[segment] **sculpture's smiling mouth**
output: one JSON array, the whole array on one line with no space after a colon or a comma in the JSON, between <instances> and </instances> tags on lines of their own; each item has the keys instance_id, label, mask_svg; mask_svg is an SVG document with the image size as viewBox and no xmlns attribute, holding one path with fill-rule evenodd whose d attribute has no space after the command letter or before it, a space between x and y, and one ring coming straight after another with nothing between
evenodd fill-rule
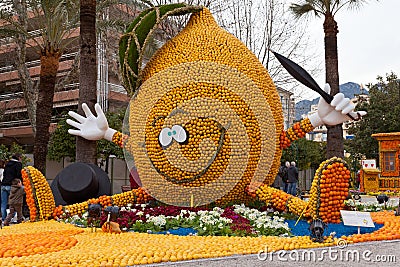
<instances>
[{"instance_id":1,"label":"sculpture's smiling mouth","mask_svg":"<svg viewBox=\"0 0 400 267\"><path fill-rule=\"evenodd\" d=\"M193 176L189 178L183 178L178 179L166 173L156 166L150 157L149 157L151 164L155 170L169 182L176 184L186 184L195 181L204 175L208 171L220 152L224 144L225 136L227 129L217 122L217 125L220 133L218 143L216 150L213 154L209 159L205 167L199 172ZM167 150L175 141L180 145L188 143L189 135L183 127L178 125L174 125L171 129L169 128L163 128L160 134L159 139L159 143L163 149L163 150Z\"/></svg>"}]
</instances>

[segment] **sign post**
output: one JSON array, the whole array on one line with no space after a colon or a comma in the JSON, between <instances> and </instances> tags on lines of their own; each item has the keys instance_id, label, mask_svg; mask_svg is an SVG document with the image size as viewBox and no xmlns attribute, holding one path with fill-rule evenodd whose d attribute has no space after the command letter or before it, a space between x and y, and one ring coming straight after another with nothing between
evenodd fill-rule
<instances>
[{"instance_id":1,"label":"sign post","mask_svg":"<svg viewBox=\"0 0 400 267\"><path fill-rule=\"evenodd\" d=\"M345 210L341 210L340 212L343 220L344 225L355 226L359 227L358 228L358 234L360 234L360 227L375 227L370 214L369 212L349 211Z\"/></svg>"}]
</instances>

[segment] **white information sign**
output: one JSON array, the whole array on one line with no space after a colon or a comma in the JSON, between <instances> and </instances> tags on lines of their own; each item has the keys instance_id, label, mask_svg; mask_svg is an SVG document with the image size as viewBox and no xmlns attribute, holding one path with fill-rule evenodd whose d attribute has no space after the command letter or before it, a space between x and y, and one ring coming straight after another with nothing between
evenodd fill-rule
<instances>
[{"instance_id":1,"label":"white information sign","mask_svg":"<svg viewBox=\"0 0 400 267\"><path fill-rule=\"evenodd\" d=\"M349 211L345 210L341 210L340 212L343 220L344 225L356 226L363 227L375 227L370 214L369 212Z\"/></svg>"},{"instance_id":2,"label":"white information sign","mask_svg":"<svg viewBox=\"0 0 400 267\"><path fill-rule=\"evenodd\" d=\"M376 160L374 159L367 159L365 160L360 161L362 162L363 169L364 168L371 168L375 169L377 168L376 164Z\"/></svg>"}]
</instances>

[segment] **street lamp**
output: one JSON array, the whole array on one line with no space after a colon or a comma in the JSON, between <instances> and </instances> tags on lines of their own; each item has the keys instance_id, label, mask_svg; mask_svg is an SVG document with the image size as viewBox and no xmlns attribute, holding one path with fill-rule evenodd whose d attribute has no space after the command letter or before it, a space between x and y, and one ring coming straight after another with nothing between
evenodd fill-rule
<instances>
[{"instance_id":1,"label":"street lamp","mask_svg":"<svg viewBox=\"0 0 400 267\"><path fill-rule=\"evenodd\" d=\"M310 233L311 231L310 236L313 241L322 243L324 240L323 235L326 224L320 219L316 219L312 221L309 227Z\"/></svg>"},{"instance_id":2,"label":"street lamp","mask_svg":"<svg viewBox=\"0 0 400 267\"><path fill-rule=\"evenodd\" d=\"M112 155L109 155L110 160L111 158L111 195L113 194L114 180L114 160L116 157L116 155L110 154Z\"/></svg>"}]
</instances>

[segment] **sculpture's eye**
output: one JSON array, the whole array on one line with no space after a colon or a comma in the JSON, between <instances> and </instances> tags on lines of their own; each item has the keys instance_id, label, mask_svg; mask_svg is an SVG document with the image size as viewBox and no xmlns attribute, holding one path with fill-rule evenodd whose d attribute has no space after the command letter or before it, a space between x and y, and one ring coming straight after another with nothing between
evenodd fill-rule
<instances>
[{"instance_id":1,"label":"sculpture's eye","mask_svg":"<svg viewBox=\"0 0 400 267\"><path fill-rule=\"evenodd\" d=\"M159 142L162 147L165 148L171 145L172 144L173 136L172 138L173 132L170 128L167 127L162 129L159 135Z\"/></svg>"},{"instance_id":2,"label":"sculpture's eye","mask_svg":"<svg viewBox=\"0 0 400 267\"><path fill-rule=\"evenodd\" d=\"M162 129L159 135L159 141L160 145L164 148L166 148L171 145L173 140L177 141L179 144L183 144L187 142L188 136L188 135L186 131L182 126L178 125L174 125L171 129L167 127Z\"/></svg>"},{"instance_id":3,"label":"sculpture's eye","mask_svg":"<svg viewBox=\"0 0 400 267\"><path fill-rule=\"evenodd\" d=\"M182 126L178 125L174 125L172 128L172 138L176 140L178 143L182 144L186 142L188 138L187 138L188 136L186 131Z\"/></svg>"}]
</instances>

